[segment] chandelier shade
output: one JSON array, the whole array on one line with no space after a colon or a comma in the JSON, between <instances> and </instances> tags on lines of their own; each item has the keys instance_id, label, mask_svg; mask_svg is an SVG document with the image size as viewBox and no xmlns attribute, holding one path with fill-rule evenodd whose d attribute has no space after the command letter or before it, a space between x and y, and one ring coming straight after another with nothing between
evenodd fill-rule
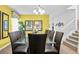
<instances>
[{"instance_id":1,"label":"chandelier shade","mask_svg":"<svg viewBox=\"0 0 79 59\"><path fill-rule=\"evenodd\" d=\"M40 5L38 5L38 7L33 10L33 13L36 14L45 14L46 13L44 9L45 8L40 7Z\"/></svg>"}]
</instances>

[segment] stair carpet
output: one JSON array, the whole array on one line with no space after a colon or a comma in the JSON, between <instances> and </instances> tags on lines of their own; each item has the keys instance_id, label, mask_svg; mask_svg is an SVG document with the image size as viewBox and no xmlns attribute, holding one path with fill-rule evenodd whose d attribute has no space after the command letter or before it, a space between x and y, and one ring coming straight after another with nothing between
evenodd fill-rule
<instances>
[{"instance_id":1,"label":"stair carpet","mask_svg":"<svg viewBox=\"0 0 79 59\"><path fill-rule=\"evenodd\" d=\"M74 31L76 32L72 33L73 34L69 36L66 40L66 41L63 42L64 46L65 45L76 52L77 52L78 46L79 35L79 31Z\"/></svg>"}]
</instances>

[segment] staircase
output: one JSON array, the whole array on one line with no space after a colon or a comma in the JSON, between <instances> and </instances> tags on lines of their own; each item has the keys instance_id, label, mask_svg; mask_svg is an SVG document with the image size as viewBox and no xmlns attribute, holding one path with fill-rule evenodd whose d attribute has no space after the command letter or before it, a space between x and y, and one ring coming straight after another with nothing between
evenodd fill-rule
<instances>
[{"instance_id":1,"label":"staircase","mask_svg":"<svg viewBox=\"0 0 79 59\"><path fill-rule=\"evenodd\" d=\"M77 53L78 45L79 35L79 31L74 31L76 32L72 33L72 35L71 35L67 38L66 39L63 43L63 44L71 49Z\"/></svg>"}]
</instances>

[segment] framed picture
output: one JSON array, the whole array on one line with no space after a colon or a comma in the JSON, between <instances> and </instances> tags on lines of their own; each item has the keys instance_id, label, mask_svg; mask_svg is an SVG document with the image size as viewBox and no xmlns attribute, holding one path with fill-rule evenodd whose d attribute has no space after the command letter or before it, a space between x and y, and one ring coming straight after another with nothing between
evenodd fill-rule
<instances>
[{"instance_id":1,"label":"framed picture","mask_svg":"<svg viewBox=\"0 0 79 59\"><path fill-rule=\"evenodd\" d=\"M42 21L40 20L35 20L34 23L34 25L38 31L42 31Z\"/></svg>"},{"instance_id":2,"label":"framed picture","mask_svg":"<svg viewBox=\"0 0 79 59\"><path fill-rule=\"evenodd\" d=\"M1 33L2 35L1 30L1 10L0 13L0 40L1 38Z\"/></svg>"},{"instance_id":3,"label":"framed picture","mask_svg":"<svg viewBox=\"0 0 79 59\"><path fill-rule=\"evenodd\" d=\"M8 24L9 24L8 20L3 20L3 31L8 31Z\"/></svg>"},{"instance_id":4,"label":"framed picture","mask_svg":"<svg viewBox=\"0 0 79 59\"><path fill-rule=\"evenodd\" d=\"M33 21L29 20L26 20L25 23L25 30L28 31L32 31L33 29Z\"/></svg>"},{"instance_id":5,"label":"framed picture","mask_svg":"<svg viewBox=\"0 0 79 59\"><path fill-rule=\"evenodd\" d=\"M9 27L9 15L3 12L2 13L2 39L8 37Z\"/></svg>"}]
</instances>

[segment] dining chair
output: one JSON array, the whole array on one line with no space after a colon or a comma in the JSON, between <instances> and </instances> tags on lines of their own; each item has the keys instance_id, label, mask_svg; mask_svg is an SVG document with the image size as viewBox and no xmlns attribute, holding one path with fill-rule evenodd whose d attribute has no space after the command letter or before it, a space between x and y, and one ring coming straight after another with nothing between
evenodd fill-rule
<instances>
[{"instance_id":1,"label":"dining chair","mask_svg":"<svg viewBox=\"0 0 79 59\"><path fill-rule=\"evenodd\" d=\"M45 54L59 54L60 52L61 41L64 33L63 32L59 32L57 30L55 36L54 40L55 44L54 42L53 46L49 46L47 49L46 47Z\"/></svg>"},{"instance_id":2,"label":"dining chair","mask_svg":"<svg viewBox=\"0 0 79 59\"><path fill-rule=\"evenodd\" d=\"M47 35L47 40L52 41L53 41L54 31L48 30L45 31L45 32Z\"/></svg>"},{"instance_id":3,"label":"dining chair","mask_svg":"<svg viewBox=\"0 0 79 59\"><path fill-rule=\"evenodd\" d=\"M43 54L45 50L45 46L47 34L28 34L29 42L29 54Z\"/></svg>"},{"instance_id":4,"label":"dining chair","mask_svg":"<svg viewBox=\"0 0 79 59\"><path fill-rule=\"evenodd\" d=\"M16 44L14 43L18 41L16 40L18 40L22 37L22 33L20 31L16 31L14 32L10 32L9 35L11 43L12 49L12 53L15 54L26 54L27 52L27 48L26 44Z\"/></svg>"}]
</instances>

